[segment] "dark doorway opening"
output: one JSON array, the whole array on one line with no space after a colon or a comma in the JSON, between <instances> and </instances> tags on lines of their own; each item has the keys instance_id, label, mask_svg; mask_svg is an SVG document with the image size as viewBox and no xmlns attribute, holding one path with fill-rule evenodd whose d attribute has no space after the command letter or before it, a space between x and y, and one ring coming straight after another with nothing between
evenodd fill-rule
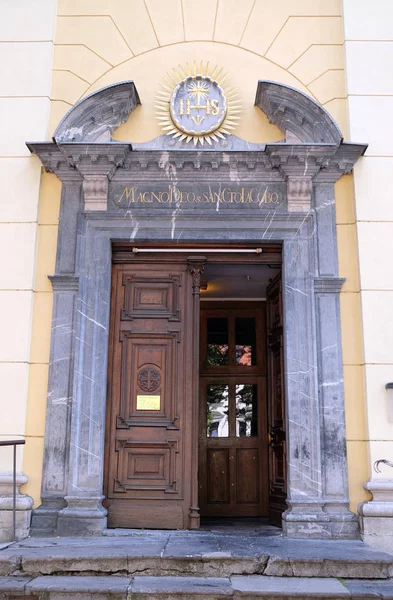
<instances>
[{"instance_id":1,"label":"dark doorway opening","mask_svg":"<svg viewBox=\"0 0 393 600\"><path fill-rule=\"evenodd\" d=\"M207 264L201 288L199 441L199 502L203 528L213 521L214 528L221 522L221 527L239 526L239 518L245 518L244 527L251 523L251 528L269 523L281 527L281 515L286 506L285 413L283 390L283 338L281 296L281 271L265 265L235 264Z\"/></svg>"}]
</instances>

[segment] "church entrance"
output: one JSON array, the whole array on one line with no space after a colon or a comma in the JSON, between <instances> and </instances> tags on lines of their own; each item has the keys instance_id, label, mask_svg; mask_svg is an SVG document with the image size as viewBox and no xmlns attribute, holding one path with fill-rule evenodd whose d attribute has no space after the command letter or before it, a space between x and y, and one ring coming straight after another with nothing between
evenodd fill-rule
<instances>
[{"instance_id":1,"label":"church entrance","mask_svg":"<svg viewBox=\"0 0 393 600\"><path fill-rule=\"evenodd\" d=\"M241 463L237 478L251 461L253 439L260 463L256 488L247 483L244 494L231 475L228 486L236 489L236 502L230 498L232 507L258 495L266 502L266 445L268 458L268 501L265 507L271 519L279 521L285 498L287 505L281 519L285 536L301 538L355 538L358 534L358 518L349 511L340 312L340 292L343 281L338 271L334 183L350 171L367 146L344 142L336 123L323 107L302 92L281 83L263 80L257 83L255 103L282 132L282 142L253 144L232 135L197 148L183 139L164 136L143 144L112 141L111 135L140 101L133 81L110 85L86 97L67 113L54 134L53 142L28 143L28 148L38 156L46 169L61 178L62 188L56 268L51 280L54 291L41 505L33 511L33 531L52 535L98 535L108 527L198 528L200 524L199 454L201 431L208 444L221 443L223 436L207 435L207 382L204 391L206 421L200 429L200 322L202 301L223 301L217 296L208 298L214 287L209 265L244 265L239 292L253 281L250 265L270 270L271 300L266 286L263 295L222 294L225 302L266 302L266 362L264 370L238 380L236 374L210 382L228 387L228 435ZM261 426L264 376L267 417L264 437L239 434ZM256 393L254 425L245 415ZM218 420L212 405L208 423ZM282 300L279 280L272 284L282 269ZM284 345L285 385L282 380ZM206 276L207 293L200 286Z\"/></svg>"},{"instance_id":2,"label":"church entrance","mask_svg":"<svg viewBox=\"0 0 393 600\"><path fill-rule=\"evenodd\" d=\"M108 526L130 528L198 528L202 517L269 517L269 522L281 526L281 515L286 506L285 418L283 372L283 340L281 286L281 246L199 249L131 248L124 245L114 246L112 281L111 326L109 352L109 376L105 454L105 506L108 510Z\"/></svg>"}]
</instances>

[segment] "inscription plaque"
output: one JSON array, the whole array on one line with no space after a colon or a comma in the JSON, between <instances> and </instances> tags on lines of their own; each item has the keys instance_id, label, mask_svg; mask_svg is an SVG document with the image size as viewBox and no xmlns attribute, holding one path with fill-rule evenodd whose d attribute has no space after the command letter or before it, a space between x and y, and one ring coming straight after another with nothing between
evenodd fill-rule
<instances>
[{"instance_id":1,"label":"inscription plaque","mask_svg":"<svg viewBox=\"0 0 393 600\"><path fill-rule=\"evenodd\" d=\"M148 208L161 209L179 207L183 209L204 209L217 210L222 208L229 209L229 208L263 210L276 210L280 208L285 208L286 189L284 184L238 184L230 182L218 183L214 185L194 185L185 183L179 186L165 185L154 182L147 187L146 183L141 184L137 183L130 184L117 182L111 182L109 190L109 200L114 208L126 209L131 207L136 208Z\"/></svg>"},{"instance_id":2,"label":"inscription plaque","mask_svg":"<svg viewBox=\"0 0 393 600\"><path fill-rule=\"evenodd\" d=\"M160 395L137 395L137 407L136 405L137 410L144 410L159 411L161 404L161 399Z\"/></svg>"}]
</instances>

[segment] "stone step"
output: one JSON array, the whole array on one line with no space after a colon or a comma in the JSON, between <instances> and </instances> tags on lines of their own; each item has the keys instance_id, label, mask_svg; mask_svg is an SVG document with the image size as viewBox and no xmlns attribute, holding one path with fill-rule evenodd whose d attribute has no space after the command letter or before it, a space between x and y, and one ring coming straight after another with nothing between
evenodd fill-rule
<instances>
[{"instance_id":1,"label":"stone step","mask_svg":"<svg viewBox=\"0 0 393 600\"><path fill-rule=\"evenodd\" d=\"M18 577L0 577L0 599L5 600L27 599L33 597L42 600L210 600L257 600L294 600L368 600L379 598L386 600L393 600L393 580L376 581L372 580L341 580L334 578L304 578L257 576L236 576L228 578L182 577L144 577L138 576L134 578L113 576L42 576L34 579Z\"/></svg>"},{"instance_id":2,"label":"stone step","mask_svg":"<svg viewBox=\"0 0 393 600\"><path fill-rule=\"evenodd\" d=\"M265 538L258 536L235 536L231 535L209 536L182 532L146 534L140 533L134 536L118 538L31 538L12 545L0 551L0 576L81 575L162 576L229 577L235 575L258 575L282 577L313 577L365 579L387 579L393 576L393 556L377 551L358 541L296 540L281 538Z\"/></svg>"}]
</instances>

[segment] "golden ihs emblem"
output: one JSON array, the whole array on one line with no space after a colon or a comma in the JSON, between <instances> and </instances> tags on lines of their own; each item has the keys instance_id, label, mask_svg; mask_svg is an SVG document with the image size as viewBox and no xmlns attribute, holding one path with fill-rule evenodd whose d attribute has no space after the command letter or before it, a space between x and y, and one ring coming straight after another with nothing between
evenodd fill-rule
<instances>
[{"instance_id":1,"label":"golden ihs emblem","mask_svg":"<svg viewBox=\"0 0 393 600\"><path fill-rule=\"evenodd\" d=\"M202 63L198 65L194 62L192 67L187 63L185 67L179 66L164 78L162 84L163 90L158 92L156 102L157 115L160 125L167 134L188 142L193 141L195 145L199 142L203 145L205 141L211 143L233 132L238 122L241 108L236 88L230 86L228 79L228 74L223 74L223 68L215 67L210 70L209 63Z\"/></svg>"}]
</instances>

